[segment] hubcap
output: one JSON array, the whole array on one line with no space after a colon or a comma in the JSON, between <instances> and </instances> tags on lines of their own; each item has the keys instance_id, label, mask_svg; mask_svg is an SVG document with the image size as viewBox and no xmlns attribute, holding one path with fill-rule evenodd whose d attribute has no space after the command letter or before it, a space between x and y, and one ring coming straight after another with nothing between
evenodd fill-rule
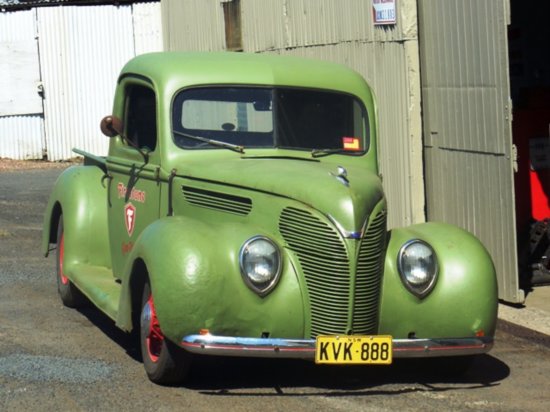
<instances>
[{"instance_id":1,"label":"hubcap","mask_svg":"<svg viewBox=\"0 0 550 412\"><path fill-rule=\"evenodd\" d=\"M64 233L62 233L60 242L58 248L59 246L59 274L61 282L63 285L67 285L69 283L69 279L64 275L63 267L64 255Z\"/></svg>"},{"instance_id":2,"label":"hubcap","mask_svg":"<svg viewBox=\"0 0 550 412\"><path fill-rule=\"evenodd\" d=\"M164 337L161 331L155 309L152 294L144 306L141 317L141 325L142 331L145 331L146 335L145 340L148 356L152 362L157 362L161 352Z\"/></svg>"}]
</instances>

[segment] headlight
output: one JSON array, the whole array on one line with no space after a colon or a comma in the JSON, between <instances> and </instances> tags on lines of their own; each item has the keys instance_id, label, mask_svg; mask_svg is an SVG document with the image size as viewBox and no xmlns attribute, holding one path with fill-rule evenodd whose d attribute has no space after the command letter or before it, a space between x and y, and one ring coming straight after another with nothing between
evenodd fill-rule
<instances>
[{"instance_id":1,"label":"headlight","mask_svg":"<svg viewBox=\"0 0 550 412\"><path fill-rule=\"evenodd\" d=\"M407 289L419 298L425 297L433 288L435 284L438 270L437 260L434 250L426 243L419 240L412 240L403 245L399 253L398 262L398 268L403 282Z\"/></svg>"},{"instance_id":2,"label":"headlight","mask_svg":"<svg viewBox=\"0 0 550 412\"><path fill-rule=\"evenodd\" d=\"M261 296L267 295L276 285L280 276L281 270L281 257L277 245L265 237L257 236L246 241L242 247L240 253L240 267L243 278L248 287Z\"/></svg>"}]
</instances>

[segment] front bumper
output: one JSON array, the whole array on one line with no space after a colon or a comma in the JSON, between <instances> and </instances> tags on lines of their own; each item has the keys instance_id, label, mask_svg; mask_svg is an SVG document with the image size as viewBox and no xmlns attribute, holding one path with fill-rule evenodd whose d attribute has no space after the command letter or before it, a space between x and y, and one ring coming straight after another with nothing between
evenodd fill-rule
<instances>
[{"instance_id":1,"label":"front bumper","mask_svg":"<svg viewBox=\"0 0 550 412\"><path fill-rule=\"evenodd\" d=\"M209 355L251 357L276 358L289 358L315 360L315 339L281 339L234 337L218 336L207 334L205 335L193 335L185 336L180 344L183 348L192 353ZM494 341L492 337L473 337L467 338L405 339L393 339L393 358L416 358L471 355L487 353L492 347Z\"/></svg>"}]
</instances>

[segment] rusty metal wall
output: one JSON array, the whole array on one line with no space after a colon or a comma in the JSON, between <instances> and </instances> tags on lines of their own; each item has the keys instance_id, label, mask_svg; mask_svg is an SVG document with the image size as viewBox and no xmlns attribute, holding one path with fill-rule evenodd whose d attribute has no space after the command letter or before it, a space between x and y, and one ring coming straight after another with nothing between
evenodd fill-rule
<instances>
[{"instance_id":1,"label":"rusty metal wall","mask_svg":"<svg viewBox=\"0 0 550 412\"><path fill-rule=\"evenodd\" d=\"M248 51L257 51L307 47L358 41L373 42L386 42L416 39L416 0L399 0L397 7L398 16L396 25L374 27L372 20L372 2L368 0L246 0L241 0L244 49Z\"/></svg>"},{"instance_id":2,"label":"rusty metal wall","mask_svg":"<svg viewBox=\"0 0 550 412\"><path fill-rule=\"evenodd\" d=\"M416 0L398 0L397 5L397 25L374 27L370 0L240 0L243 47L245 52L290 54L328 60L348 65L363 75L374 89L377 99L379 118L379 162L389 204L388 226L395 227L424 221L424 192L421 130L419 61ZM220 0L162 0L162 5L165 46L169 50L223 50L225 46L223 12Z\"/></svg>"},{"instance_id":3,"label":"rusty metal wall","mask_svg":"<svg viewBox=\"0 0 550 412\"><path fill-rule=\"evenodd\" d=\"M222 4L223 0L169 0L161 2L163 36L165 49L167 50L206 51L216 51L225 50L225 37L224 20Z\"/></svg>"},{"instance_id":4,"label":"rusty metal wall","mask_svg":"<svg viewBox=\"0 0 550 412\"><path fill-rule=\"evenodd\" d=\"M507 28L510 18L508 0L466 0L447 2L436 0L419 0L419 13L421 29L421 46L426 172L427 207L429 220L442 220L465 228L479 237L491 253L497 270L500 299L512 302L524 301L524 293L519 287L516 243L513 156L511 132L511 110L508 63Z\"/></svg>"},{"instance_id":5,"label":"rusty metal wall","mask_svg":"<svg viewBox=\"0 0 550 412\"><path fill-rule=\"evenodd\" d=\"M38 93L40 78L38 59L38 48L36 38L36 13L30 10L13 13L0 13L0 157L19 159L42 158L44 133L43 132L42 100Z\"/></svg>"}]
</instances>

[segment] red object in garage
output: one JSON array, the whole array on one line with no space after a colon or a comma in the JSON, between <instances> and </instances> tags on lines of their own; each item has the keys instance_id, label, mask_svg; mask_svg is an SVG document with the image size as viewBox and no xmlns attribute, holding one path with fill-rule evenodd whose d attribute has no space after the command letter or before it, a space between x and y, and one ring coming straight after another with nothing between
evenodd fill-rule
<instances>
[{"instance_id":1,"label":"red object in garage","mask_svg":"<svg viewBox=\"0 0 550 412\"><path fill-rule=\"evenodd\" d=\"M523 232L529 228L532 220L542 220L550 217L550 168L544 168L543 155L548 146L544 150L544 142L549 139L550 109L544 109L528 108L514 111L513 118L513 140L518 152L518 170L515 175L516 207L516 217L518 233ZM548 159L549 154L545 152Z\"/></svg>"},{"instance_id":2,"label":"red object in garage","mask_svg":"<svg viewBox=\"0 0 550 412\"><path fill-rule=\"evenodd\" d=\"M530 161L531 165L530 172L532 216L535 220L542 220L550 217L550 137L537 137L529 139L530 151Z\"/></svg>"}]
</instances>

